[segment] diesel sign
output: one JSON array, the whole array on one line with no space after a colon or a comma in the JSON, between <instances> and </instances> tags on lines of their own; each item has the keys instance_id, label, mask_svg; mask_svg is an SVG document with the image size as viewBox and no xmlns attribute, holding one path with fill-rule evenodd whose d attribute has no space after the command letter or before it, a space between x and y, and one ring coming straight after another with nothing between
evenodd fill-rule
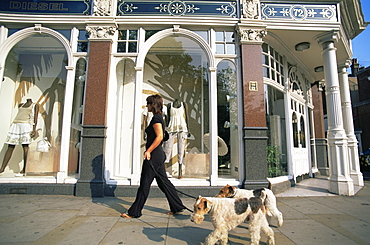
<instances>
[{"instance_id":1,"label":"diesel sign","mask_svg":"<svg viewBox=\"0 0 370 245\"><path fill-rule=\"evenodd\" d=\"M69 14L76 15L74 14L86 15L90 14L90 9L91 0L69 0L71 1L56 0L1 0L0 8L0 12L11 13L23 13L28 14L26 13L47 14Z\"/></svg>"},{"instance_id":2,"label":"diesel sign","mask_svg":"<svg viewBox=\"0 0 370 245\"><path fill-rule=\"evenodd\" d=\"M48 10L55 11L68 11L68 8L64 8L64 4L62 3L52 2L54 3L40 2L41 3L33 2L24 2L14 1L10 1L10 4L9 9L12 10L20 10L18 9L27 10L31 10L50 11Z\"/></svg>"}]
</instances>

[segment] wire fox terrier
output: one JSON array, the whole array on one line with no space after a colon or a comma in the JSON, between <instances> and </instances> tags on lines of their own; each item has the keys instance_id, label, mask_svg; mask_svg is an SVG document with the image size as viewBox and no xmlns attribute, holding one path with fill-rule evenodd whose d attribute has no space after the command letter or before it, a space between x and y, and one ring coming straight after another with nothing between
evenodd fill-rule
<instances>
[{"instance_id":1,"label":"wire fox terrier","mask_svg":"<svg viewBox=\"0 0 370 245\"><path fill-rule=\"evenodd\" d=\"M229 185L227 185L222 188L221 188L219 193L216 197L240 198L260 197L263 191L265 193L266 197L264 203L266 210L267 218L269 222L272 216L276 218L277 218L279 227L283 225L283 217L282 213L278 210L276 200L276 198L273 192L269 189L265 188L254 190L249 190L236 188Z\"/></svg>"},{"instance_id":2,"label":"wire fox terrier","mask_svg":"<svg viewBox=\"0 0 370 245\"><path fill-rule=\"evenodd\" d=\"M205 214L209 214L213 225L215 229L206 238L205 245L213 245L220 240L222 245L226 245L228 241L228 232L233 229L246 220L248 221L249 230L251 235L251 244L255 245L259 244L261 230L267 235L267 243L270 245L275 245L274 233L267 222L265 210L263 203L265 197L265 193L262 193L261 197L241 198L236 199L234 198L198 197L194 205L194 213L190 216L191 221L197 224L202 223Z\"/></svg>"}]
</instances>

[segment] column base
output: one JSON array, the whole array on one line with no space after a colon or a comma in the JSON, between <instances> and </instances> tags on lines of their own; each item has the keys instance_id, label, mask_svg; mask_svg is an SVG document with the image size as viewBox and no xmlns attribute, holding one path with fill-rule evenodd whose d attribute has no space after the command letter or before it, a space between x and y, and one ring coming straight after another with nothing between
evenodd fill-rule
<instances>
[{"instance_id":1,"label":"column base","mask_svg":"<svg viewBox=\"0 0 370 245\"><path fill-rule=\"evenodd\" d=\"M76 189L75 196L86 197L104 197L104 182L100 181L77 181L76 185Z\"/></svg>"},{"instance_id":2,"label":"column base","mask_svg":"<svg viewBox=\"0 0 370 245\"><path fill-rule=\"evenodd\" d=\"M243 184L243 189L247 189L252 190L263 188L269 188L270 182L266 180L255 180L251 181L244 181Z\"/></svg>"},{"instance_id":3,"label":"column base","mask_svg":"<svg viewBox=\"0 0 370 245\"><path fill-rule=\"evenodd\" d=\"M364 182L362 173L360 171L359 173L353 172L355 173L351 173L350 176L353 181L353 184L357 186L364 186Z\"/></svg>"},{"instance_id":4,"label":"column base","mask_svg":"<svg viewBox=\"0 0 370 245\"><path fill-rule=\"evenodd\" d=\"M340 195L353 196L354 194L354 188L353 181L351 180L346 179L330 178L329 181L329 192Z\"/></svg>"},{"instance_id":5,"label":"column base","mask_svg":"<svg viewBox=\"0 0 370 245\"><path fill-rule=\"evenodd\" d=\"M326 167L321 167L323 168L318 168L318 169L320 173L320 175L327 176L331 175L330 174L330 169Z\"/></svg>"},{"instance_id":6,"label":"column base","mask_svg":"<svg viewBox=\"0 0 370 245\"><path fill-rule=\"evenodd\" d=\"M61 172L61 171L57 173L57 183L64 183L64 179L65 180L67 176L66 172Z\"/></svg>"}]
</instances>

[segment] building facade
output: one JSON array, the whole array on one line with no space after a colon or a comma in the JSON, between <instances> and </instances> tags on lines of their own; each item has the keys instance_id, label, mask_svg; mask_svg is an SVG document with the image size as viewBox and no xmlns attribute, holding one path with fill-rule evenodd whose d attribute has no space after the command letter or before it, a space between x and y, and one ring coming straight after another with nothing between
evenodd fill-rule
<instances>
[{"instance_id":1,"label":"building facade","mask_svg":"<svg viewBox=\"0 0 370 245\"><path fill-rule=\"evenodd\" d=\"M2 81L0 86L1 118L0 142L3 146L0 155L2 160L7 152L6 136L20 105L30 98L39 107L36 139L29 146L27 161L26 176L14 178L25 162L21 147L16 147L0 181L3 193L19 190L37 184L49 190L61 189L79 196L103 196L138 185L145 142L144 128L150 116L145 110L145 97L159 93L165 100L167 120L171 122L174 106L178 101L186 123L186 130L177 130L171 133L172 139L166 143L166 169L176 187L217 187L229 184L249 188L288 185L304 175L312 176L325 168L330 180L329 192L353 196L353 185L363 185L358 158L357 141L354 133L347 70L352 57L351 40L366 28L359 0L333 1L289 1L281 2L253 0L197 1L147 1L95 0L55 1L5 0L0 7L0 74ZM324 86L326 91L327 131L322 130L324 119L316 112L322 104L315 105L315 96ZM37 142L46 137L52 146L46 153L37 149Z\"/></svg>"}]
</instances>

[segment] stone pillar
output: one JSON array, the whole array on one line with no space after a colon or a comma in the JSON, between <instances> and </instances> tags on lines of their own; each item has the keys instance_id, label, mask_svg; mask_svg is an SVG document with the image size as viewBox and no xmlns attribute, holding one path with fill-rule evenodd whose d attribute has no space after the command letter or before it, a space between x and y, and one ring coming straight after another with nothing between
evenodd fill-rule
<instances>
[{"instance_id":1,"label":"stone pillar","mask_svg":"<svg viewBox=\"0 0 370 245\"><path fill-rule=\"evenodd\" d=\"M343 120L341 106L341 101L339 87L338 71L337 67L336 50L334 43L338 38L337 33L331 33L317 37L317 41L322 47L322 56L324 64L324 71L326 87L326 99L327 107L328 129L327 135L328 143L328 157L330 170L329 185L329 191L341 195L354 195L354 189L353 182L349 175L348 156L348 149L346 133L343 127Z\"/></svg>"},{"instance_id":2,"label":"stone pillar","mask_svg":"<svg viewBox=\"0 0 370 245\"><path fill-rule=\"evenodd\" d=\"M76 185L76 196L83 196L100 197L104 196L104 187L105 183L104 174L104 150L106 135L106 112L110 64L110 60L112 40L111 38L117 28L115 24L107 25L101 26L88 25L86 29L90 34L89 43L89 55L84 106L83 127L81 143L81 149L80 170L79 168L80 177Z\"/></svg>"},{"instance_id":3,"label":"stone pillar","mask_svg":"<svg viewBox=\"0 0 370 245\"><path fill-rule=\"evenodd\" d=\"M350 171L350 176L354 184L360 186L364 186L363 176L360 171L360 167L358 149L358 142L354 132L353 116L352 112L352 108L349 85L347 69L349 66L350 61L349 60L344 63L345 64L340 66L339 71L340 95L341 93L342 108L344 127L348 140L348 153L349 157L348 160Z\"/></svg>"},{"instance_id":4,"label":"stone pillar","mask_svg":"<svg viewBox=\"0 0 370 245\"><path fill-rule=\"evenodd\" d=\"M268 175L267 158L267 136L266 117L264 97L263 71L262 68L262 39L265 35L265 31L256 29L255 30L239 27L238 31L240 36L242 64L242 70L243 92L244 99L243 103L244 107L244 145L245 159L243 188L250 189L268 187L269 183L267 179Z\"/></svg>"},{"instance_id":5,"label":"stone pillar","mask_svg":"<svg viewBox=\"0 0 370 245\"><path fill-rule=\"evenodd\" d=\"M323 82L319 81L318 85L311 88L314 107L313 111L314 121L315 140L316 154L317 167L321 175L329 176L330 174L328 163L327 150L327 140L325 137L324 115L324 111L323 106L324 106L322 94L323 92Z\"/></svg>"}]
</instances>

